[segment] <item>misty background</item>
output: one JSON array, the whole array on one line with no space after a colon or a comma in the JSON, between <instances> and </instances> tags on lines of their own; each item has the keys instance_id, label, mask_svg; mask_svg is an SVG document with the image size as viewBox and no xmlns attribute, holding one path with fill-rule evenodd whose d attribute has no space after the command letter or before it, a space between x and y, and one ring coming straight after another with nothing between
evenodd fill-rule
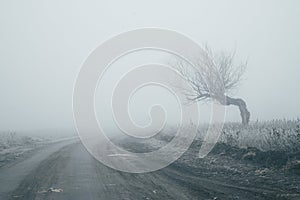
<instances>
[{"instance_id":1,"label":"misty background","mask_svg":"<svg viewBox=\"0 0 300 200\"><path fill-rule=\"evenodd\" d=\"M121 32L144 27L156 27L174 30L184 34L192 38L200 44L207 43L214 49L228 51L236 50L236 61L243 61L248 60L248 66L241 86L233 96L245 98L251 113L251 120L269 120L279 118L294 119L300 114L298 85L300 72L300 40L299 1L195 1L153 1L149 2L133 1L40 1L0 1L0 68L0 89L1 93L0 108L0 130L11 130L22 131L55 129L59 130L74 129L72 110L72 95L74 82L82 64L91 52L104 41ZM235 107L227 107L227 114L226 121L240 121L239 110ZM144 98L137 96L137 101Z\"/></svg>"}]
</instances>

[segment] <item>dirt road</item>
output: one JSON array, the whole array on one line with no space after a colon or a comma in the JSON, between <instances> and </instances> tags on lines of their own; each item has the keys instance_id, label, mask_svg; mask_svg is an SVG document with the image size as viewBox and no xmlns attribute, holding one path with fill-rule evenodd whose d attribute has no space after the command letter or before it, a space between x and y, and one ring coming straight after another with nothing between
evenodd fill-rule
<instances>
[{"instance_id":1,"label":"dirt road","mask_svg":"<svg viewBox=\"0 0 300 200\"><path fill-rule=\"evenodd\" d=\"M176 162L164 169L155 172L142 174L131 174L117 171L109 168L97 161L89 154L78 140L71 140L57 143L46 147L34 153L27 158L16 162L7 166L0 168L0 199L68 199L72 200L93 199L132 199L223 199L290 199L294 196L284 197L278 197L278 192L282 192L275 189L262 187L253 183L251 187L248 185L243 186L239 183L231 180L231 175L218 177L197 175L185 166L182 165L180 161ZM207 172L210 173L208 168L206 172L204 169L202 174Z\"/></svg>"}]
</instances>

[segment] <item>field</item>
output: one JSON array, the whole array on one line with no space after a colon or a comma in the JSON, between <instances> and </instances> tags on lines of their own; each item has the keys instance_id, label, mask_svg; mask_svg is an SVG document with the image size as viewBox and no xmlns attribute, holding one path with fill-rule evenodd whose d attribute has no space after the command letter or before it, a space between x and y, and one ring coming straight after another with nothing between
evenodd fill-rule
<instances>
[{"instance_id":1,"label":"field","mask_svg":"<svg viewBox=\"0 0 300 200\"><path fill-rule=\"evenodd\" d=\"M11 132L7 131L9 132L4 132L0 133L0 167L14 160L23 156L37 147L37 145L40 141L39 139L30 137L28 136L22 136L18 134L15 132Z\"/></svg>"},{"instance_id":2,"label":"field","mask_svg":"<svg viewBox=\"0 0 300 200\"><path fill-rule=\"evenodd\" d=\"M300 175L300 119L295 120L276 120L261 122L256 121L251 123L245 127L238 123L228 123L224 124L222 133L217 144L214 148L212 153L217 153L229 155L234 158L239 160L243 160L259 164L264 167L273 168L284 168ZM207 126L199 129L198 136L193 145L200 146Z\"/></svg>"}]
</instances>

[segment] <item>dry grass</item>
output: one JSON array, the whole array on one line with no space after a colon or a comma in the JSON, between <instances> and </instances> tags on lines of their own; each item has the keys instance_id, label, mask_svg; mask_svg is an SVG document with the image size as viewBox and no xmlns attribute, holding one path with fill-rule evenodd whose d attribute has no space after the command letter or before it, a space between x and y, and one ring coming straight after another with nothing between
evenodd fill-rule
<instances>
[{"instance_id":1,"label":"dry grass","mask_svg":"<svg viewBox=\"0 0 300 200\"><path fill-rule=\"evenodd\" d=\"M262 151L286 151L293 152L300 151L300 119L292 120L286 120L277 120L258 122L260 121L252 122L247 126L243 126L239 123L225 123L223 129L222 133L219 139L219 142L224 143L228 145L243 148L254 147ZM199 128L199 138L203 137L204 134L207 129L207 125Z\"/></svg>"}]
</instances>

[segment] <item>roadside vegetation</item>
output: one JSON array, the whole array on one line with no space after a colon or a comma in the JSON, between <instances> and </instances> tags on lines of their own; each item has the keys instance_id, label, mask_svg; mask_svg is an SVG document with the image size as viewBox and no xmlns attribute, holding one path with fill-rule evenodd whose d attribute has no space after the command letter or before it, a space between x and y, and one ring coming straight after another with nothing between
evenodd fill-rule
<instances>
[{"instance_id":1,"label":"roadside vegetation","mask_svg":"<svg viewBox=\"0 0 300 200\"><path fill-rule=\"evenodd\" d=\"M300 175L300 119L288 120L259 121L251 122L249 125L245 126L239 123L225 123L219 141L213 149L212 154L227 155L236 159L257 164L261 167L283 169ZM207 126L202 126L199 130L198 140L192 145L200 146Z\"/></svg>"},{"instance_id":2,"label":"roadside vegetation","mask_svg":"<svg viewBox=\"0 0 300 200\"><path fill-rule=\"evenodd\" d=\"M0 167L1 167L18 158L24 156L26 152L27 153L33 150L41 140L36 138L33 138L29 136L21 135L15 132L11 131L7 131L5 132L1 132L0 135Z\"/></svg>"}]
</instances>

